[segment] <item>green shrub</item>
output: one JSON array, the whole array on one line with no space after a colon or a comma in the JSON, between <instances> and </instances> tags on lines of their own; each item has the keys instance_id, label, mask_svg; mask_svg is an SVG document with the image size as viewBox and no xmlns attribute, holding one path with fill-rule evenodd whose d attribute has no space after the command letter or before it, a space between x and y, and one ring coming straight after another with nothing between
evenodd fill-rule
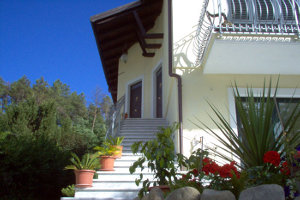
<instances>
[{"instance_id":1,"label":"green shrub","mask_svg":"<svg viewBox=\"0 0 300 200\"><path fill-rule=\"evenodd\" d=\"M16 137L12 135L10 135L0 142L0 189L0 196L4 199L54 199L59 198L61 188L73 182L73 176L72 172L67 172L63 170L68 163L70 154L61 150L56 144L56 143L42 136L35 139L29 136Z\"/></svg>"},{"instance_id":2,"label":"green shrub","mask_svg":"<svg viewBox=\"0 0 300 200\"><path fill-rule=\"evenodd\" d=\"M64 197L74 197L75 195L75 185L73 184L68 186L64 188L63 187L61 191Z\"/></svg>"}]
</instances>

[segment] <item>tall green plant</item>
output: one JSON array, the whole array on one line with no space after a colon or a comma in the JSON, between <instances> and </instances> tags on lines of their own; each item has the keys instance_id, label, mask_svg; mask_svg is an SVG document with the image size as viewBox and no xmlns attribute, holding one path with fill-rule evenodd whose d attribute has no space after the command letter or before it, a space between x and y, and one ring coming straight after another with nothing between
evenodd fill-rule
<instances>
[{"instance_id":1,"label":"tall green plant","mask_svg":"<svg viewBox=\"0 0 300 200\"><path fill-rule=\"evenodd\" d=\"M173 139L173 135L176 129L178 129L178 124L174 122L173 126L166 127L161 129L156 135L156 139L148 141L144 143L142 142L138 142L134 143L131 147L133 153L138 153L139 149L142 155L135 163L134 161L133 165L129 168L131 174L135 172L139 166L143 172L144 167L144 163L147 163L149 169L154 173L154 178L158 181L154 182L154 186L159 185L168 185L173 181L177 179L176 176L177 168L175 167L175 163L176 157ZM148 179L143 181L143 188L140 190L139 195L140 197L144 195L148 190L149 185L150 187L150 182ZM138 186L143 179L142 172L139 179L136 179L136 183Z\"/></svg>"},{"instance_id":2,"label":"tall green plant","mask_svg":"<svg viewBox=\"0 0 300 200\"><path fill-rule=\"evenodd\" d=\"M108 142L112 145L120 146L122 143L124 139L124 136L120 136L122 137L112 137L108 139Z\"/></svg>"},{"instance_id":3,"label":"tall green plant","mask_svg":"<svg viewBox=\"0 0 300 200\"><path fill-rule=\"evenodd\" d=\"M264 83L263 91L258 99L254 97L253 89L248 87L246 101L243 101L236 83L233 89L237 112L239 116L240 123L238 136L232 128L226 118L215 106L208 102L215 116L216 117L210 116L214 124L219 130L219 132L198 120L199 124L193 123L197 126L203 129L208 133L216 138L223 146L218 147L224 152L216 152L218 156L226 160L231 161L232 159L225 155L232 155L237 159L241 160L240 168L246 168L263 165L263 157L265 152L270 151L279 151L284 154L281 155L288 154L300 144L300 130L295 131L294 127L297 121L300 120L300 113L298 109L300 105L300 102L296 105L285 119L283 119L284 131L274 120L275 104L274 100L276 96L278 85L278 80L275 88L274 95L271 94L272 86L272 81L270 80L268 89Z\"/></svg>"},{"instance_id":4,"label":"tall green plant","mask_svg":"<svg viewBox=\"0 0 300 200\"><path fill-rule=\"evenodd\" d=\"M99 162L97 156L88 154L88 153L84 155L83 156L81 160L80 159L75 153L71 153L72 157L70 160L72 164L73 165L68 165L64 168L66 169L79 170L87 169L85 170L94 170L98 168L99 166Z\"/></svg>"}]
</instances>

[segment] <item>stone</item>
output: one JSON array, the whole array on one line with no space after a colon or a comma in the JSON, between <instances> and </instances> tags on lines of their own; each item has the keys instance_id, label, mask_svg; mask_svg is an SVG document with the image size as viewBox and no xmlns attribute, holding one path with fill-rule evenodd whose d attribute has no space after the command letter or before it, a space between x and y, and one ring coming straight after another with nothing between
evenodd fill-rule
<instances>
[{"instance_id":1,"label":"stone","mask_svg":"<svg viewBox=\"0 0 300 200\"><path fill-rule=\"evenodd\" d=\"M148 200L164 200L164 194L162 190L158 187L153 187L155 188L152 188L149 194L149 196Z\"/></svg>"},{"instance_id":2,"label":"stone","mask_svg":"<svg viewBox=\"0 0 300 200\"><path fill-rule=\"evenodd\" d=\"M141 198L137 197L132 200L141 200L139 199Z\"/></svg>"},{"instance_id":3,"label":"stone","mask_svg":"<svg viewBox=\"0 0 300 200\"><path fill-rule=\"evenodd\" d=\"M231 191L227 190L218 191L218 190L209 189L205 189L202 194L201 196L201 200L236 200L235 196L234 195Z\"/></svg>"},{"instance_id":4,"label":"stone","mask_svg":"<svg viewBox=\"0 0 300 200\"><path fill-rule=\"evenodd\" d=\"M294 199L296 200L300 200L300 196L299 196Z\"/></svg>"},{"instance_id":5,"label":"stone","mask_svg":"<svg viewBox=\"0 0 300 200\"><path fill-rule=\"evenodd\" d=\"M149 194L145 195L142 199L143 200L149 200Z\"/></svg>"},{"instance_id":6,"label":"stone","mask_svg":"<svg viewBox=\"0 0 300 200\"><path fill-rule=\"evenodd\" d=\"M200 192L196 189L192 187L185 187L177 189L172 192L167 196L166 200L200 200L201 196Z\"/></svg>"},{"instance_id":7,"label":"stone","mask_svg":"<svg viewBox=\"0 0 300 200\"><path fill-rule=\"evenodd\" d=\"M254 187L252 187L242 191L239 197L239 200L281 200L285 200L285 197L284 190L280 185L274 184L265 184L267 185L262 185Z\"/></svg>"}]
</instances>

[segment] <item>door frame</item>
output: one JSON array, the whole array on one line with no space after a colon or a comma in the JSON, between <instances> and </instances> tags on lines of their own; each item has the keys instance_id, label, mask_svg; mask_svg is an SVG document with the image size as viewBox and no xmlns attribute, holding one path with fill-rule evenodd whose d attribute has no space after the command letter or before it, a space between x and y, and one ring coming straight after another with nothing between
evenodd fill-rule
<instances>
[{"instance_id":1,"label":"door frame","mask_svg":"<svg viewBox=\"0 0 300 200\"><path fill-rule=\"evenodd\" d=\"M164 85L163 83L164 77L163 79L163 68L162 61L158 61L160 62L152 69L152 102L151 106L152 106L151 110L151 114L152 118L156 118L156 73L160 68L162 71L161 70L162 76L162 85ZM164 118L164 108L163 103L164 91L164 87L162 87L162 118Z\"/></svg>"},{"instance_id":2,"label":"door frame","mask_svg":"<svg viewBox=\"0 0 300 200\"><path fill-rule=\"evenodd\" d=\"M141 104L141 118L144 118L144 75L141 76L131 80L126 83L126 87L125 102L125 113L127 113L129 117L130 116L130 112L129 114L130 108L130 87L135 84L141 81L142 83L142 87Z\"/></svg>"}]
</instances>

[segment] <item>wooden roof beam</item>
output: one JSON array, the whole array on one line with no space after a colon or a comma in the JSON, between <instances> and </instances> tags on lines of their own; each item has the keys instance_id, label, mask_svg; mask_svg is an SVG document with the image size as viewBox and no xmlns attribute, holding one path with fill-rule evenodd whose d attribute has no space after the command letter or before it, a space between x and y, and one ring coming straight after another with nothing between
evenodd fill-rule
<instances>
[{"instance_id":1,"label":"wooden roof beam","mask_svg":"<svg viewBox=\"0 0 300 200\"><path fill-rule=\"evenodd\" d=\"M145 38L146 32L141 20L139 17L137 12L135 11L133 11L133 14L136 21L138 27L137 32L138 40L143 52L143 56L148 57L152 57L156 54L152 53L148 53L146 50L146 48L149 48L156 49L161 47L161 44L147 44L145 40Z\"/></svg>"}]
</instances>

